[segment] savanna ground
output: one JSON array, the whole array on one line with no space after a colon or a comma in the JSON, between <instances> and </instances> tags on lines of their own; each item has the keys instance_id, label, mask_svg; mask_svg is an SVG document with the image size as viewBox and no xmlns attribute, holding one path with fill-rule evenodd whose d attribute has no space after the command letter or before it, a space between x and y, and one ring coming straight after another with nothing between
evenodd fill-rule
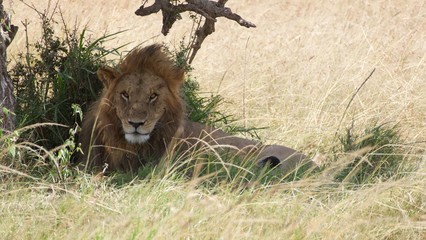
<instances>
[{"instance_id":1,"label":"savanna ground","mask_svg":"<svg viewBox=\"0 0 426 240\"><path fill-rule=\"evenodd\" d=\"M426 83L426 5L420 1L288 1L276 0L264 1L246 0L241 1L229 1L228 6L258 26L254 29L245 29L233 22L221 19L217 24L215 33L206 39L193 64L193 74L199 82L203 91L218 93L226 100L222 110L237 117L242 125L268 127L258 132L263 142L287 145L313 155L319 153L326 168L323 172L299 180L254 184L244 190L235 189L234 181L217 184L212 187L198 187L198 180L190 181L164 174L148 179L139 179L117 186L108 179L100 179L81 173L71 182L54 183L36 179L29 181L12 178L0 184L0 236L11 239L235 239L426 239ZM187 21L178 21L167 37L160 36L161 14L140 18L132 13L139 7L140 1L92 1L72 0L59 2L67 23L86 27L95 39L106 32L112 33L127 29L105 44L113 46L127 44L122 51L128 50L141 43L164 42L172 47L191 31ZM337 150L342 143L336 135L343 136L349 127L355 133L376 125L397 125L400 142L387 144L398 148L398 153L393 152L404 164L393 177L353 184L337 180L333 176L336 160L355 158ZM8 50L9 60L25 47L25 36L20 22L27 18L30 23L30 39L40 37L37 14L19 1L4 1L5 9L12 13L12 21L22 28ZM33 1L39 10L47 8L48 1ZM0 174L21 174L3 166Z\"/></svg>"}]
</instances>

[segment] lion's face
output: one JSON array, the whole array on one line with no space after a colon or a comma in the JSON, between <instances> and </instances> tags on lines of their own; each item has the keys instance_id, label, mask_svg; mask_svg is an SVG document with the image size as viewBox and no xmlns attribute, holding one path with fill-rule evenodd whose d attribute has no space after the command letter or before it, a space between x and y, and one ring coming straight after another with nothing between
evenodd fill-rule
<instances>
[{"instance_id":1,"label":"lion's face","mask_svg":"<svg viewBox=\"0 0 426 240\"><path fill-rule=\"evenodd\" d=\"M162 78L147 72L143 73L133 73L126 75L120 77L111 93L111 100L117 116L121 122L122 127L125 139L132 144L141 144L148 141L152 132L165 112L167 107L166 100L167 96L171 94L167 87L166 83Z\"/></svg>"}]
</instances>

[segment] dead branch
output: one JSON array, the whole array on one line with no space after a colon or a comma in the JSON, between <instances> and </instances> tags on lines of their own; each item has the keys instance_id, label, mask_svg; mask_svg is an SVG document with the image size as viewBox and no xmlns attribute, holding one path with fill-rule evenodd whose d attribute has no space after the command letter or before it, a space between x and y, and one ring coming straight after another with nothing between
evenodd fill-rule
<instances>
[{"instance_id":1,"label":"dead branch","mask_svg":"<svg viewBox=\"0 0 426 240\"><path fill-rule=\"evenodd\" d=\"M188 62L190 65L201 45L206 37L215 31L215 24L218 17L223 17L232 20L245 27L249 28L256 27L254 24L242 18L239 14L233 13L231 9L225 6L227 0L220 0L216 1L206 0L186 0L184 3L174 4L169 0L156 0L152 5L145 7L146 2L134 13L139 16L145 16L162 11L163 19L162 34L166 36L174 23L181 18L181 13L186 12L194 12L204 17L205 19L204 24L196 30L194 44L191 46L192 52Z\"/></svg>"}]
</instances>

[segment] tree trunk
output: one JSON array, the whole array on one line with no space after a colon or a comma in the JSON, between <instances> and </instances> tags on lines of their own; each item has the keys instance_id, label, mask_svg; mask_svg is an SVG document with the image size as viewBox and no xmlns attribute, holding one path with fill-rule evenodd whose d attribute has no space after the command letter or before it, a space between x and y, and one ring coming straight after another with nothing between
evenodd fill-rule
<instances>
[{"instance_id":1,"label":"tree trunk","mask_svg":"<svg viewBox=\"0 0 426 240\"><path fill-rule=\"evenodd\" d=\"M0 128L8 130L13 130L15 126L15 118L13 114L15 105L15 99L13 93L13 85L11 80L7 72L7 59L6 50L9 45L13 39L18 29L17 27L10 24L10 20L8 14L4 11L3 4L3 0L0 0Z\"/></svg>"}]
</instances>

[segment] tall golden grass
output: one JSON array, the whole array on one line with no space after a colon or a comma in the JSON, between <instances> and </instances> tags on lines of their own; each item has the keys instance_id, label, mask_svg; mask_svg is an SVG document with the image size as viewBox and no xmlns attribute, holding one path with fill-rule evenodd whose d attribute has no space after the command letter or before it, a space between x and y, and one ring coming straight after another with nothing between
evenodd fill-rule
<instances>
[{"instance_id":1,"label":"tall golden grass","mask_svg":"<svg viewBox=\"0 0 426 240\"><path fill-rule=\"evenodd\" d=\"M218 239L426 239L426 85L424 81L426 77L426 4L419 1L351 1L347 0L325 1L244 0L240 1L229 1L228 6L257 25L257 29L246 29L233 22L222 19L216 24L216 32L205 41L194 62L195 74L205 92L219 92L227 102L222 108L227 112L238 116L242 124L268 128L259 132L267 143L277 143L300 149L308 153L321 153L327 162L336 143L335 134L353 124L361 129L372 122L397 123L407 149L405 157L421 159L418 169L401 179L350 188L344 184L336 186L326 175L289 183L261 186L238 193L229 185L223 184L210 191L182 181L167 178L149 181L140 181L120 187L111 187L111 181L82 174L75 184L54 185L36 181L32 184L15 182L0 184L0 235L10 239L118 239ZM178 21L167 37L160 36L161 14L141 18L133 14L141 1L106 1L61 0L58 4L63 12L66 24L87 27L95 37L128 29L107 44L118 46L128 43L127 50L141 43L164 42L171 46L177 46L180 40L190 32L189 21ZM5 8L12 13L12 21L22 28L8 50L11 60L25 45L25 36L21 22L26 19L30 22L29 37L35 40L40 35L37 14L20 1L4 1ZM49 1L28 1L41 10L48 8ZM357 90L374 69L374 73L356 94ZM0 174L8 170L1 168Z\"/></svg>"}]
</instances>

